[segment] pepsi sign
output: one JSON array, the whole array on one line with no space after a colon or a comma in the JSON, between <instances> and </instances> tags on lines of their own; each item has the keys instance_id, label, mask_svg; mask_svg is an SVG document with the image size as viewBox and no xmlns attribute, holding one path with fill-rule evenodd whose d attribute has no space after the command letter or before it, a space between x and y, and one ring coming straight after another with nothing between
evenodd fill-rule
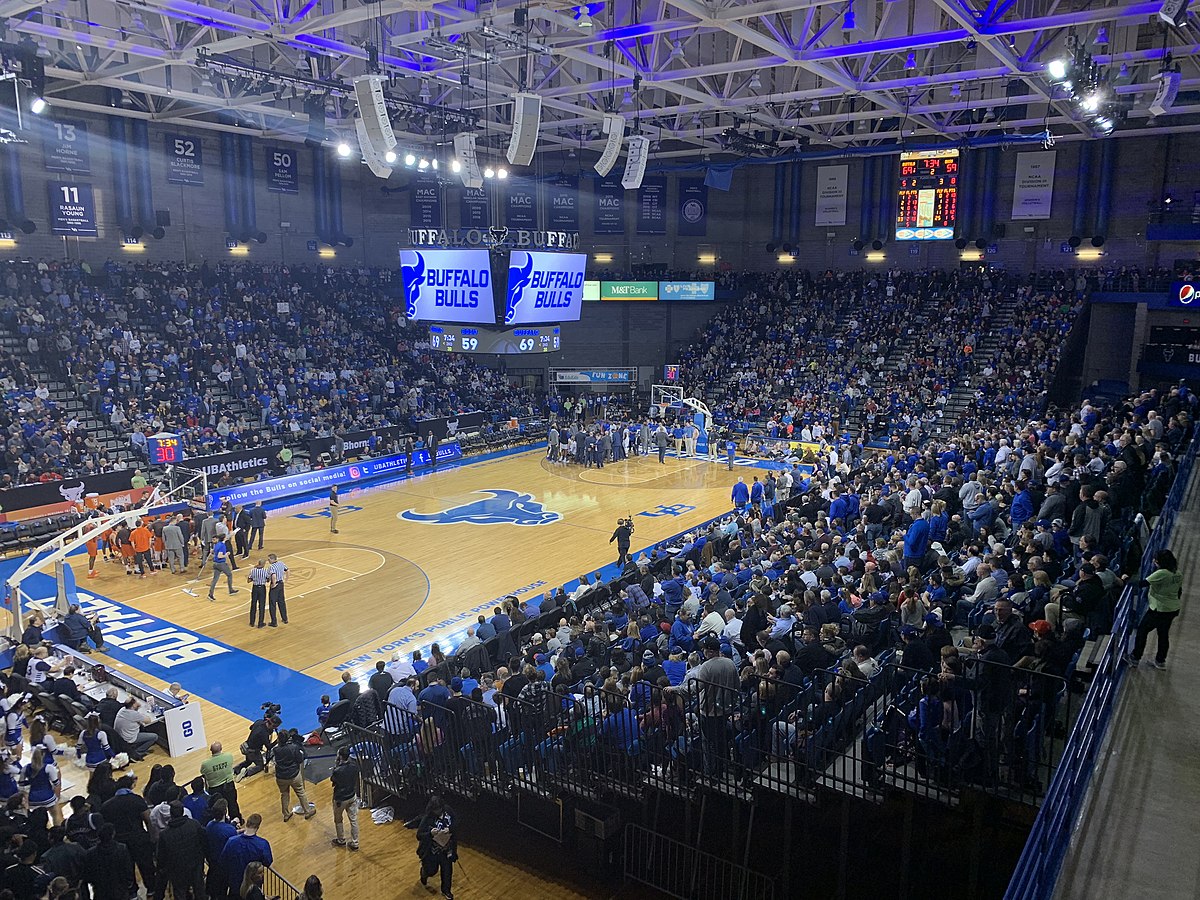
<instances>
[{"instance_id":1,"label":"pepsi sign","mask_svg":"<svg viewBox=\"0 0 1200 900\"><path fill-rule=\"evenodd\" d=\"M495 316L489 253L485 250L404 250L400 252L401 278L405 299L405 317L412 320L494 324Z\"/></svg>"},{"instance_id":2,"label":"pepsi sign","mask_svg":"<svg viewBox=\"0 0 1200 900\"><path fill-rule=\"evenodd\" d=\"M513 251L510 256L504 323L508 325L579 320L580 316L587 257L583 254L564 254L535 251Z\"/></svg>"},{"instance_id":3,"label":"pepsi sign","mask_svg":"<svg viewBox=\"0 0 1200 900\"><path fill-rule=\"evenodd\" d=\"M1200 308L1200 283L1194 282L1178 282L1173 285L1171 294L1168 300L1168 305L1172 306L1189 307L1195 306Z\"/></svg>"}]
</instances>

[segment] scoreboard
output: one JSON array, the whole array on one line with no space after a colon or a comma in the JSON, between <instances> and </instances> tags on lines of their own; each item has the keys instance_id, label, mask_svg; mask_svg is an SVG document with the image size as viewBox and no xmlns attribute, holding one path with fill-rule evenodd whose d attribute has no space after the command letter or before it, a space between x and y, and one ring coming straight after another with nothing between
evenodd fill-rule
<instances>
[{"instance_id":1,"label":"scoreboard","mask_svg":"<svg viewBox=\"0 0 1200 900\"><path fill-rule=\"evenodd\" d=\"M900 158L896 228L895 240L953 240L957 217L957 195L959 168L959 151L954 149L903 152Z\"/></svg>"},{"instance_id":2,"label":"scoreboard","mask_svg":"<svg viewBox=\"0 0 1200 900\"><path fill-rule=\"evenodd\" d=\"M519 327L503 330L490 330L467 326L440 324L430 326L430 343L433 350L474 353L509 354L553 352L560 350L560 326Z\"/></svg>"},{"instance_id":3,"label":"scoreboard","mask_svg":"<svg viewBox=\"0 0 1200 900\"><path fill-rule=\"evenodd\" d=\"M161 432L147 438L147 448L151 465L175 465L183 462L184 457L182 444L179 435Z\"/></svg>"}]
</instances>

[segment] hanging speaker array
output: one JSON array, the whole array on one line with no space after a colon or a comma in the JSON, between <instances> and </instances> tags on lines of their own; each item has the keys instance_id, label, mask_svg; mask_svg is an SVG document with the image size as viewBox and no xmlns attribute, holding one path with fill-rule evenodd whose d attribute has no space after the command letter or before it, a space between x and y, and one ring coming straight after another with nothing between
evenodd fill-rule
<instances>
[{"instance_id":1,"label":"hanging speaker array","mask_svg":"<svg viewBox=\"0 0 1200 900\"><path fill-rule=\"evenodd\" d=\"M506 157L510 165L527 166L531 164L536 148L540 126L542 101L539 95L527 91L515 94L514 104L513 131L507 148Z\"/></svg>"},{"instance_id":2,"label":"hanging speaker array","mask_svg":"<svg viewBox=\"0 0 1200 900\"><path fill-rule=\"evenodd\" d=\"M607 136L604 149L600 157L594 166L595 171L602 176L606 176L611 170L615 164L619 155L623 139L625 122L623 116L616 114L606 114L603 121L603 131Z\"/></svg>"}]
</instances>

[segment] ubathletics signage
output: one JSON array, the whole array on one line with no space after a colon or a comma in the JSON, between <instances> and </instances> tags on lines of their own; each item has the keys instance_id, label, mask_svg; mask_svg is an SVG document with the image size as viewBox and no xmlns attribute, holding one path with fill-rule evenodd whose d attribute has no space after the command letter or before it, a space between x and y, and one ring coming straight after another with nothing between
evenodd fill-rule
<instances>
[{"instance_id":1,"label":"ubathletics signage","mask_svg":"<svg viewBox=\"0 0 1200 900\"><path fill-rule=\"evenodd\" d=\"M401 475L408 467L408 454L398 454L348 464L248 483L208 492L207 507L215 512L227 500L235 506L326 490L334 484L344 488L354 483L391 475ZM463 456L458 443L448 443L438 447L437 458L439 462L452 461ZM421 468L430 466L429 450L421 449L413 452L412 468Z\"/></svg>"},{"instance_id":2,"label":"ubathletics signage","mask_svg":"<svg viewBox=\"0 0 1200 900\"><path fill-rule=\"evenodd\" d=\"M243 478L260 474L273 468L277 463L277 458L282 449L280 443L261 447L241 449L207 456L190 458L186 461L188 468L205 472L211 478L228 474L236 478Z\"/></svg>"},{"instance_id":3,"label":"ubathletics signage","mask_svg":"<svg viewBox=\"0 0 1200 900\"><path fill-rule=\"evenodd\" d=\"M485 250L402 250L400 256L402 281L405 298L405 317L411 320L488 324L494 324L495 318L489 253Z\"/></svg>"},{"instance_id":4,"label":"ubathletics signage","mask_svg":"<svg viewBox=\"0 0 1200 900\"><path fill-rule=\"evenodd\" d=\"M580 318L584 279L587 258L586 254L560 254L520 250L511 252L510 258L504 324L509 325L567 321L576 321Z\"/></svg>"}]
</instances>

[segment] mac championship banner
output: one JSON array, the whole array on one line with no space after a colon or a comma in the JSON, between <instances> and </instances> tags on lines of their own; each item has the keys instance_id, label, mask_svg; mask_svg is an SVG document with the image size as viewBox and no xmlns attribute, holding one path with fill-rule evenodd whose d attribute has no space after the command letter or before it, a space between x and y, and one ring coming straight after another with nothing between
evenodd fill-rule
<instances>
[{"instance_id":1,"label":"mac championship banner","mask_svg":"<svg viewBox=\"0 0 1200 900\"><path fill-rule=\"evenodd\" d=\"M1050 218L1054 183L1056 151L1051 150L1021 152L1016 155L1016 162L1012 214L1012 220L1045 220Z\"/></svg>"},{"instance_id":2,"label":"mac championship banner","mask_svg":"<svg viewBox=\"0 0 1200 900\"><path fill-rule=\"evenodd\" d=\"M460 195L460 227L466 229L487 229L490 225L490 214L489 197L486 188L463 188Z\"/></svg>"},{"instance_id":3,"label":"mac championship banner","mask_svg":"<svg viewBox=\"0 0 1200 900\"><path fill-rule=\"evenodd\" d=\"M532 181L518 180L510 178L506 199L506 225L510 228L536 230L537 226L537 192L536 183Z\"/></svg>"},{"instance_id":4,"label":"mac championship banner","mask_svg":"<svg viewBox=\"0 0 1200 900\"><path fill-rule=\"evenodd\" d=\"M847 191L848 165L821 166L817 168L816 207L815 226L842 226L846 225L847 207Z\"/></svg>"},{"instance_id":5,"label":"mac championship banner","mask_svg":"<svg viewBox=\"0 0 1200 900\"><path fill-rule=\"evenodd\" d=\"M546 182L544 188L547 199L547 228L551 230L560 230L572 232L579 232L579 177L575 175L559 174Z\"/></svg>"},{"instance_id":6,"label":"mac championship banner","mask_svg":"<svg viewBox=\"0 0 1200 900\"><path fill-rule=\"evenodd\" d=\"M666 176L645 176L638 192L638 206L636 232L640 234L650 234L654 235L666 233L667 204L666 202L667 184Z\"/></svg>"},{"instance_id":7,"label":"mac championship banner","mask_svg":"<svg viewBox=\"0 0 1200 900\"><path fill-rule=\"evenodd\" d=\"M410 225L414 227L441 228L443 223L441 209L441 189L436 178L419 174L410 182Z\"/></svg>"},{"instance_id":8,"label":"mac championship banner","mask_svg":"<svg viewBox=\"0 0 1200 900\"><path fill-rule=\"evenodd\" d=\"M683 236L707 236L707 213L708 189L704 178L680 178L678 182L679 189L678 208L678 235Z\"/></svg>"},{"instance_id":9,"label":"mac championship banner","mask_svg":"<svg viewBox=\"0 0 1200 900\"><path fill-rule=\"evenodd\" d=\"M624 219L624 189L620 181L620 176L609 175L594 181L594 214L593 229L595 234L623 234L625 230Z\"/></svg>"}]
</instances>

